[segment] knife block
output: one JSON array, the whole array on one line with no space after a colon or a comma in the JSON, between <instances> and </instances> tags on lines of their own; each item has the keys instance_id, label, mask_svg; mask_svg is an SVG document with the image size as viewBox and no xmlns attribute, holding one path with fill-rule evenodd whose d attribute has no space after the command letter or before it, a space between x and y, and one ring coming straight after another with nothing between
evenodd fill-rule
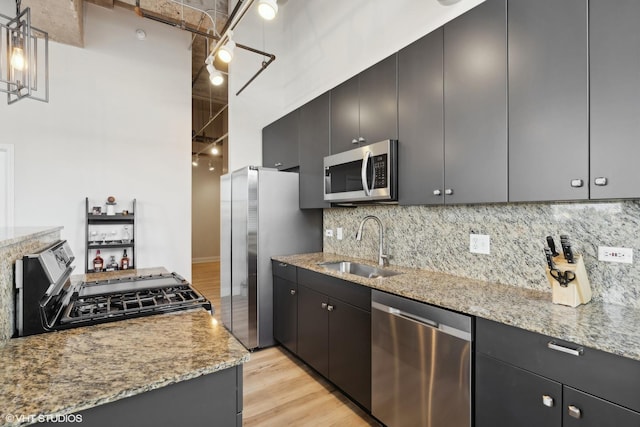
<instances>
[{"instance_id":1,"label":"knife block","mask_svg":"<svg viewBox=\"0 0 640 427\"><path fill-rule=\"evenodd\" d=\"M590 283L587 274L583 259L581 255L574 255L575 263L568 263L565 259L560 256L554 258L554 262L558 270L563 271L573 271L576 278L565 286L561 286L557 280L551 275L548 265L546 271L547 277L552 288L552 303L575 307L581 304L585 304L591 300L592 294Z\"/></svg>"}]
</instances>

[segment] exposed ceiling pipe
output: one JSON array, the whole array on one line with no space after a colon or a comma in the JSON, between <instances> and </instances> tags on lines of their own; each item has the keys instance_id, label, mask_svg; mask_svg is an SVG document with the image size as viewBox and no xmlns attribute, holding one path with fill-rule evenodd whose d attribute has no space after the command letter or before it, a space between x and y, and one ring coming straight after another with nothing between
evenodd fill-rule
<instances>
[{"instance_id":1,"label":"exposed ceiling pipe","mask_svg":"<svg viewBox=\"0 0 640 427\"><path fill-rule=\"evenodd\" d=\"M228 132L226 133L217 139L213 142L209 144L205 147L199 151L195 153L195 155L199 155L208 150L222 141L228 137Z\"/></svg>"},{"instance_id":2,"label":"exposed ceiling pipe","mask_svg":"<svg viewBox=\"0 0 640 427\"><path fill-rule=\"evenodd\" d=\"M210 119L200 130L193 135L192 140L193 140L209 126L222 112L228 108L228 104L226 104L211 118Z\"/></svg>"}]
</instances>

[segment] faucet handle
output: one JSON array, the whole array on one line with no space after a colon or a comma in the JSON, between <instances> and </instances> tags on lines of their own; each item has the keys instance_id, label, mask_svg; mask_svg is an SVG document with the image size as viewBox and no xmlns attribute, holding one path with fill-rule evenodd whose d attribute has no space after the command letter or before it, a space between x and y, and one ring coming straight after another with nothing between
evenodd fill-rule
<instances>
[{"instance_id":1,"label":"faucet handle","mask_svg":"<svg viewBox=\"0 0 640 427\"><path fill-rule=\"evenodd\" d=\"M390 255L386 254L381 254L380 256L379 265L382 266L388 266L390 257Z\"/></svg>"}]
</instances>

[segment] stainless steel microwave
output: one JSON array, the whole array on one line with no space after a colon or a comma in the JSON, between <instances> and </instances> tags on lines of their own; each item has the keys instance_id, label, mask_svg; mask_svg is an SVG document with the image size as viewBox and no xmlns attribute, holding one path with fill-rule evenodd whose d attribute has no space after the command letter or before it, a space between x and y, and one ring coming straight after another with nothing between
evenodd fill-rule
<instances>
[{"instance_id":1,"label":"stainless steel microwave","mask_svg":"<svg viewBox=\"0 0 640 427\"><path fill-rule=\"evenodd\" d=\"M324 187L324 200L333 203L368 202L378 202L385 201L392 202L397 200L397 140L386 140L328 156L324 158L324 170L325 174Z\"/></svg>"}]
</instances>

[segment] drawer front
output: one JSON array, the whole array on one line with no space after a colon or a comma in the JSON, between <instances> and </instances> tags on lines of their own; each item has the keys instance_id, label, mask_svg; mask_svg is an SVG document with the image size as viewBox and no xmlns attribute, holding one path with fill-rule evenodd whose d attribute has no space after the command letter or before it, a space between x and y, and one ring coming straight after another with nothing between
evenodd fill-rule
<instances>
[{"instance_id":1,"label":"drawer front","mask_svg":"<svg viewBox=\"0 0 640 427\"><path fill-rule=\"evenodd\" d=\"M298 283L329 296L343 301L369 312L371 311L371 292L370 288L323 274L301 268L298 268Z\"/></svg>"},{"instance_id":2,"label":"drawer front","mask_svg":"<svg viewBox=\"0 0 640 427\"><path fill-rule=\"evenodd\" d=\"M640 413L625 408L599 398L565 386L563 390L563 427L601 427L605 426L628 427L636 427L640 426Z\"/></svg>"},{"instance_id":3,"label":"drawer front","mask_svg":"<svg viewBox=\"0 0 640 427\"><path fill-rule=\"evenodd\" d=\"M622 405L640 412L640 362L601 351L588 348L540 334L480 318L476 320L476 351L530 371ZM578 350L578 355L562 352L563 349Z\"/></svg>"},{"instance_id":4,"label":"drawer front","mask_svg":"<svg viewBox=\"0 0 640 427\"><path fill-rule=\"evenodd\" d=\"M291 282L297 283L297 267L289 264L274 260L272 260L272 267L273 275L280 277Z\"/></svg>"}]
</instances>

